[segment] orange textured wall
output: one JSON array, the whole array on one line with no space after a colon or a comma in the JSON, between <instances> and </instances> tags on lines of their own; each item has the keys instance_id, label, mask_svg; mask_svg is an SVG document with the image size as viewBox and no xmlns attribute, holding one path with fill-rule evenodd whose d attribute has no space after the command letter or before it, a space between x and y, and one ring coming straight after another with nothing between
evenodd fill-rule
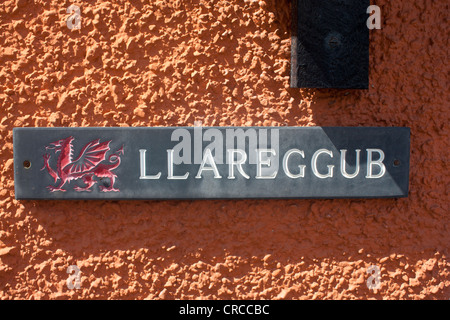
<instances>
[{"instance_id":1,"label":"orange textured wall","mask_svg":"<svg viewBox=\"0 0 450 320\"><path fill-rule=\"evenodd\" d=\"M449 240L449 152L448 29L446 0L376 1L382 11L382 29L370 31L370 90L302 90L289 88L290 47L290 0L237 1L80 1L82 24L81 30L69 30L66 25L68 1L8 0L0 3L0 232L0 299L80 298L169 299L177 298L318 299L376 298L381 299L448 299L450 295ZM410 196L400 199L354 200L162 201L15 201L14 196L12 127L50 126L191 126L198 119L206 126L411 126ZM66 286L67 266L77 264L82 272L81 290L69 290ZM381 287L376 291L366 288L367 268L373 264L381 267Z\"/></svg>"}]
</instances>

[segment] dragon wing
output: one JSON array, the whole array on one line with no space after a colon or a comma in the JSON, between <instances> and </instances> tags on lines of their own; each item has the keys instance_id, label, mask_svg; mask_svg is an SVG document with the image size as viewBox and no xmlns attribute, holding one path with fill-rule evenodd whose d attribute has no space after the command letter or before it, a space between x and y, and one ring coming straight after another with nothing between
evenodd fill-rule
<instances>
[{"instance_id":1,"label":"dragon wing","mask_svg":"<svg viewBox=\"0 0 450 320\"><path fill-rule=\"evenodd\" d=\"M71 174L76 173L81 173L89 171L95 167L101 162L105 160L106 153L110 150L109 144L112 140L100 143L100 139L97 139L88 143L81 151L80 154L76 160L64 167L64 171L65 171Z\"/></svg>"}]
</instances>

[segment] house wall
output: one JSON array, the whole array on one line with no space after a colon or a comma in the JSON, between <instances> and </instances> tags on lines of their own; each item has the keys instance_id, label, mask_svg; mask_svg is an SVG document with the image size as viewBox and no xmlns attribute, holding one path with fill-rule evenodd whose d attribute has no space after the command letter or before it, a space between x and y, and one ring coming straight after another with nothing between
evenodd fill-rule
<instances>
[{"instance_id":1,"label":"house wall","mask_svg":"<svg viewBox=\"0 0 450 320\"><path fill-rule=\"evenodd\" d=\"M450 298L448 176L449 122L447 0L381 1L382 30L370 30L370 86L368 90L289 89L290 47L290 0L237 1L81 1L81 30L70 30L66 25L68 1L11 0L0 3L0 267L0 299L145 299L445 299ZM16 201L14 195L12 130L16 127L155 126L191 126L199 120L205 126L399 126L411 128L410 194L408 198L363 200L117 201ZM81 272L81 289L67 289L67 267L77 265ZM372 264L381 268L380 289L372 290L367 287L368 269Z\"/></svg>"}]
</instances>

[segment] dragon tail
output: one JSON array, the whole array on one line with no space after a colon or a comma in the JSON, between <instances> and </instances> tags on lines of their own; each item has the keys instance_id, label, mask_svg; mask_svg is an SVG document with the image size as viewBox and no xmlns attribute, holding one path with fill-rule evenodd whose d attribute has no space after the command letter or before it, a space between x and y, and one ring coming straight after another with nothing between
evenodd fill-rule
<instances>
[{"instance_id":1,"label":"dragon tail","mask_svg":"<svg viewBox=\"0 0 450 320\"><path fill-rule=\"evenodd\" d=\"M53 178L55 183L56 183L59 178L58 174L50 167L49 162L50 156L48 155L44 155L44 165L41 169L41 171L45 169L46 169Z\"/></svg>"}]
</instances>

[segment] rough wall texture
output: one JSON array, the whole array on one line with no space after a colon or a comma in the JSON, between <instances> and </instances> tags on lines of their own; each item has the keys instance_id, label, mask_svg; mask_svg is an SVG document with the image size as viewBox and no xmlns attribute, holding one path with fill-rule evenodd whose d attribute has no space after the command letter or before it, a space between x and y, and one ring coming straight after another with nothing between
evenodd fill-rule
<instances>
[{"instance_id":1,"label":"rough wall texture","mask_svg":"<svg viewBox=\"0 0 450 320\"><path fill-rule=\"evenodd\" d=\"M180 1L85 1L77 3L81 7L82 25L81 30L69 30L66 25L68 1L9 0L0 2L0 180L0 299L84 298L167 299L179 298L316 299L376 298L381 299L446 299L450 298L448 162L449 138L448 45L447 0L377 1L382 11L382 30L371 30L370 90L302 90L289 88L290 42L289 0L237 1ZM192 125L198 119L205 125L275 126L411 126L410 198L382 200L132 201L109 202L103 201L16 201L14 197L12 127L29 126L169 126ZM67 266L77 264L82 272L81 290L69 290L66 286ZM376 291L367 289L367 268L373 264L381 267L381 287Z\"/></svg>"}]
</instances>

